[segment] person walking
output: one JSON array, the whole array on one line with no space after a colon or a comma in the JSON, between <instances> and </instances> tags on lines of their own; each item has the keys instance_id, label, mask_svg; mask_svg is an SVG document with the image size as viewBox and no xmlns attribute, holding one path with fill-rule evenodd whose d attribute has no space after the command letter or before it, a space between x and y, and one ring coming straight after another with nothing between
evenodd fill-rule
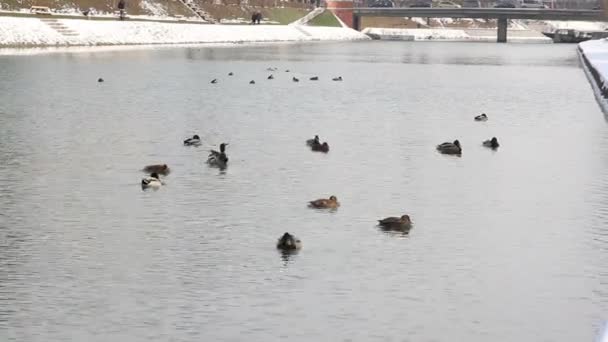
<instances>
[{"instance_id":1,"label":"person walking","mask_svg":"<svg viewBox=\"0 0 608 342\"><path fill-rule=\"evenodd\" d=\"M124 20L125 14L125 10L126 4L125 0L120 0L118 3L117 7L118 7L120 14L120 20Z\"/></svg>"}]
</instances>

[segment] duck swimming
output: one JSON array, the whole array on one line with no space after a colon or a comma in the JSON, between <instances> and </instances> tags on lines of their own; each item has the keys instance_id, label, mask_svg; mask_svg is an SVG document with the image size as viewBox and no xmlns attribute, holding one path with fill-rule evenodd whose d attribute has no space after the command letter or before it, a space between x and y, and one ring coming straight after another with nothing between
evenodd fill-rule
<instances>
[{"instance_id":1,"label":"duck swimming","mask_svg":"<svg viewBox=\"0 0 608 342\"><path fill-rule=\"evenodd\" d=\"M327 153L329 150L329 146L327 142L323 142L321 145L318 141L317 143L313 143L313 144L311 147L312 151Z\"/></svg>"},{"instance_id":2,"label":"duck swimming","mask_svg":"<svg viewBox=\"0 0 608 342\"><path fill-rule=\"evenodd\" d=\"M441 153L443 154L460 155L462 154L462 149L460 144L458 140L455 140L453 143L447 142L441 144L437 146L437 150Z\"/></svg>"},{"instance_id":3,"label":"duck swimming","mask_svg":"<svg viewBox=\"0 0 608 342\"><path fill-rule=\"evenodd\" d=\"M201 142L200 137L197 135L192 136L194 137L188 138L183 142L185 146L200 146Z\"/></svg>"},{"instance_id":4,"label":"duck swimming","mask_svg":"<svg viewBox=\"0 0 608 342\"><path fill-rule=\"evenodd\" d=\"M215 84L219 81L217 79L213 79L210 83L213 84Z\"/></svg>"},{"instance_id":5,"label":"duck swimming","mask_svg":"<svg viewBox=\"0 0 608 342\"><path fill-rule=\"evenodd\" d=\"M496 137L492 137L494 138L487 140L483 142L483 146L488 147L494 149L498 148L500 146Z\"/></svg>"},{"instance_id":6,"label":"duck swimming","mask_svg":"<svg viewBox=\"0 0 608 342\"><path fill-rule=\"evenodd\" d=\"M292 78L293 82L299 82L299 79L295 77Z\"/></svg>"},{"instance_id":7,"label":"duck swimming","mask_svg":"<svg viewBox=\"0 0 608 342\"><path fill-rule=\"evenodd\" d=\"M337 197L332 195L329 199L319 199L312 201L309 202L309 207L319 209L335 209L339 207L340 205L338 201L337 202Z\"/></svg>"},{"instance_id":8,"label":"duck swimming","mask_svg":"<svg viewBox=\"0 0 608 342\"><path fill-rule=\"evenodd\" d=\"M143 178L141 181L141 185L144 190L149 188L156 189L160 188L163 184L160 180L158 174L156 173L151 173L149 177Z\"/></svg>"},{"instance_id":9,"label":"duck swimming","mask_svg":"<svg viewBox=\"0 0 608 342\"><path fill-rule=\"evenodd\" d=\"M267 79L270 80L274 79L274 77L272 74L268 76Z\"/></svg>"},{"instance_id":10,"label":"duck swimming","mask_svg":"<svg viewBox=\"0 0 608 342\"><path fill-rule=\"evenodd\" d=\"M251 84L255 84L255 82L256 81L252 80L248 83Z\"/></svg>"},{"instance_id":11,"label":"duck swimming","mask_svg":"<svg viewBox=\"0 0 608 342\"><path fill-rule=\"evenodd\" d=\"M225 149L228 144L226 143L221 143L220 146L220 151L211 150L207 160L207 163L212 166L215 166L220 168L224 168L227 166L228 158L225 152Z\"/></svg>"},{"instance_id":12,"label":"duck swimming","mask_svg":"<svg viewBox=\"0 0 608 342\"><path fill-rule=\"evenodd\" d=\"M297 250L301 248L302 244L300 240L287 232L285 232L281 238L277 240L277 248L282 250L289 251Z\"/></svg>"},{"instance_id":13,"label":"duck swimming","mask_svg":"<svg viewBox=\"0 0 608 342\"><path fill-rule=\"evenodd\" d=\"M229 76L233 76L234 75L233 72L229 72L228 75Z\"/></svg>"},{"instance_id":14,"label":"duck swimming","mask_svg":"<svg viewBox=\"0 0 608 342\"><path fill-rule=\"evenodd\" d=\"M336 77L331 80L333 81L342 81L343 80L341 76L337 77Z\"/></svg>"},{"instance_id":15,"label":"duck swimming","mask_svg":"<svg viewBox=\"0 0 608 342\"><path fill-rule=\"evenodd\" d=\"M400 217L390 217L378 220L378 225L384 229L389 230L401 230L399 231L407 230L411 228L411 221L409 215L404 215Z\"/></svg>"},{"instance_id":16,"label":"duck swimming","mask_svg":"<svg viewBox=\"0 0 608 342\"><path fill-rule=\"evenodd\" d=\"M311 147L316 144L320 144L319 136L317 135L315 135L313 139L310 139L306 140L306 144L310 147Z\"/></svg>"},{"instance_id":17,"label":"duck swimming","mask_svg":"<svg viewBox=\"0 0 608 342\"><path fill-rule=\"evenodd\" d=\"M311 81L315 81L319 80L318 76L315 76L310 78Z\"/></svg>"},{"instance_id":18,"label":"duck swimming","mask_svg":"<svg viewBox=\"0 0 608 342\"><path fill-rule=\"evenodd\" d=\"M474 120L477 121L487 121L488 119L487 115L484 113L482 113L482 114L475 117Z\"/></svg>"},{"instance_id":19,"label":"duck swimming","mask_svg":"<svg viewBox=\"0 0 608 342\"><path fill-rule=\"evenodd\" d=\"M143 171L147 173L152 173L161 174L167 176L170 172L170 168L166 165L168 164L157 164L153 165L149 165L143 168Z\"/></svg>"},{"instance_id":20,"label":"duck swimming","mask_svg":"<svg viewBox=\"0 0 608 342\"><path fill-rule=\"evenodd\" d=\"M99 83L104 82L104 79L103 78L99 78L98 81Z\"/></svg>"}]
</instances>

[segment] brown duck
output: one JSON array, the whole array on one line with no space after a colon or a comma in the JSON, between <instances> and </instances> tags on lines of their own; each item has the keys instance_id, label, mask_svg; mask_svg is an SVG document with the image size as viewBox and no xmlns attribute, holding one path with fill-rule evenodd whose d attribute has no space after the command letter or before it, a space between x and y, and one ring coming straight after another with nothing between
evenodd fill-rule
<instances>
[{"instance_id":1,"label":"brown duck","mask_svg":"<svg viewBox=\"0 0 608 342\"><path fill-rule=\"evenodd\" d=\"M340 205L338 201L337 200L336 196L330 196L330 198L328 199L319 199L312 201L309 202L309 207L319 209L335 209L339 207Z\"/></svg>"}]
</instances>

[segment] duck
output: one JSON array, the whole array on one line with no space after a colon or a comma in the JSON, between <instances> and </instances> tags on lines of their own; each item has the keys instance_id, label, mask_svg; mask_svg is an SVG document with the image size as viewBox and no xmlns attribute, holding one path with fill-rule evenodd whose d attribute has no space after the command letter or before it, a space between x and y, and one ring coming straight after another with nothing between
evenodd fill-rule
<instances>
[{"instance_id":1,"label":"duck","mask_svg":"<svg viewBox=\"0 0 608 342\"><path fill-rule=\"evenodd\" d=\"M313 139L310 139L306 140L306 144L310 147L314 146L316 144L320 144L319 137L318 135L315 135Z\"/></svg>"},{"instance_id":2,"label":"duck","mask_svg":"<svg viewBox=\"0 0 608 342\"><path fill-rule=\"evenodd\" d=\"M213 84L215 84L219 81L217 79L213 79L210 83Z\"/></svg>"},{"instance_id":3,"label":"duck","mask_svg":"<svg viewBox=\"0 0 608 342\"><path fill-rule=\"evenodd\" d=\"M225 149L228 144L229 143L221 143L220 146L220 151L211 150L207 160L207 163L212 166L221 167L219 168L224 168L227 166L228 158L225 152Z\"/></svg>"},{"instance_id":4,"label":"duck","mask_svg":"<svg viewBox=\"0 0 608 342\"><path fill-rule=\"evenodd\" d=\"M143 171L147 173L152 173L161 174L166 176L170 173L170 169L167 164L156 164L152 165L144 166Z\"/></svg>"},{"instance_id":5,"label":"duck","mask_svg":"<svg viewBox=\"0 0 608 342\"><path fill-rule=\"evenodd\" d=\"M384 229L389 230L399 230L401 231L410 229L412 224L409 215L404 215L400 217L389 217L379 220L378 221L378 225Z\"/></svg>"},{"instance_id":6,"label":"duck","mask_svg":"<svg viewBox=\"0 0 608 342\"><path fill-rule=\"evenodd\" d=\"M229 76L233 76L234 75L233 72L229 72L228 75Z\"/></svg>"},{"instance_id":7,"label":"duck","mask_svg":"<svg viewBox=\"0 0 608 342\"><path fill-rule=\"evenodd\" d=\"M323 142L321 145L318 141L317 143L313 143L313 144L311 147L312 151L327 153L329 152L329 146L327 142Z\"/></svg>"},{"instance_id":8,"label":"duck","mask_svg":"<svg viewBox=\"0 0 608 342\"><path fill-rule=\"evenodd\" d=\"M292 78L293 82L299 82L299 79L295 77Z\"/></svg>"},{"instance_id":9,"label":"duck","mask_svg":"<svg viewBox=\"0 0 608 342\"><path fill-rule=\"evenodd\" d=\"M255 84L255 82L256 81L252 80L248 83L251 84Z\"/></svg>"},{"instance_id":10,"label":"duck","mask_svg":"<svg viewBox=\"0 0 608 342\"><path fill-rule=\"evenodd\" d=\"M315 81L319 80L318 76L315 76L310 78L311 81Z\"/></svg>"},{"instance_id":11,"label":"duck","mask_svg":"<svg viewBox=\"0 0 608 342\"><path fill-rule=\"evenodd\" d=\"M189 138L188 138L183 142L185 146L199 146L201 143L200 137L197 135L193 135L193 137Z\"/></svg>"},{"instance_id":12,"label":"duck","mask_svg":"<svg viewBox=\"0 0 608 342\"><path fill-rule=\"evenodd\" d=\"M288 69L286 69L285 72L288 73L291 71Z\"/></svg>"},{"instance_id":13,"label":"duck","mask_svg":"<svg viewBox=\"0 0 608 342\"><path fill-rule=\"evenodd\" d=\"M104 82L104 79L102 78L98 78L98 83L100 83Z\"/></svg>"},{"instance_id":14,"label":"duck","mask_svg":"<svg viewBox=\"0 0 608 342\"><path fill-rule=\"evenodd\" d=\"M312 201L309 202L309 207L319 209L337 209L340 205L340 204L337 199L337 197L332 195L327 199L319 199Z\"/></svg>"},{"instance_id":15,"label":"duck","mask_svg":"<svg viewBox=\"0 0 608 342\"><path fill-rule=\"evenodd\" d=\"M331 80L333 81L342 81L343 80L341 76L337 77L336 77Z\"/></svg>"},{"instance_id":16,"label":"duck","mask_svg":"<svg viewBox=\"0 0 608 342\"><path fill-rule=\"evenodd\" d=\"M487 121L488 119L487 115L484 113L481 114L477 116L475 116L474 120L477 121Z\"/></svg>"},{"instance_id":17,"label":"duck","mask_svg":"<svg viewBox=\"0 0 608 342\"><path fill-rule=\"evenodd\" d=\"M483 146L494 149L498 148L500 146L496 137L492 137L492 138L483 142Z\"/></svg>"},{"instance_id":18,"label":"duck","mask_svg":"<svg viewBox=\"0 0 608 342\"><path fill-rule=\"evenodd\" d=\"M458 140L455 140L453 143L447 142L441 144L437 146L437 150L441 153L443 154L460 155L462 154L462 149L460 144Z\"/></svg>"},{"instance_id":19,"label":"duck","mask_svg":"<svg viewBox=\"0 0 608 342\"><path fill-rule=\"evenodd\" d=\"M163 184L159 179L159 175L157 173L153 172L154 173L151 173L149 177L143 178L141 181L141 185L144 190L149 188L156 189L160 188Z\"/></svg>"},{"instance_id":20,"label":"duck","mask_svg":"<svg viewBox=\"0 0 608 342\"><path fill-rule=\"evenodd\" d=\"M289 232L285 232L282 237L278 239L277 244L277 248L286 251L292 251L300 249L302 246L300 239L299 239L293 235L288 233Z\"/></svg>"},{"instance_id":21,"label":"duck","mask_svg":"<svg viewBox=\"0 0 608 342\"><path fill-rule=\"evenodd\" d=\"M275 67L270 67L265 70L269 71L275 71L278 69Z\"/></svg>"},{"instance_id":22,"label":"duck","mask_svg":"<svg viewBox=\"0 0 608 342\"><path fill-rule=\"evenodd\" d=\"M272 74L268 76L267 79L270 80L274 79L274 77Z\"/></svg>"}]
</instances>

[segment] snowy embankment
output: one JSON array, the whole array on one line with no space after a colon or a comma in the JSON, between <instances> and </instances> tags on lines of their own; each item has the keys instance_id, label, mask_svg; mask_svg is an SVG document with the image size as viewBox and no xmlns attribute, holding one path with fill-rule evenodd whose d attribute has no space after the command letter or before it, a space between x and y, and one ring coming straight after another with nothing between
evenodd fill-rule
<instances>
[{"instance_id":1,"label":"snowy embankment","mask_svg":"<svg viewBox=\"0 0 608 342\"><path fill-rule=\"evenodd\" d=\"M608 40L604 39L592 40L580 43L578 46L578 52L585 72L590 82L595 94L597 100L605 114L608 114Z\"/></svg>"},{"instance_id":2,"label":"snowy embankment","mask_svg":"<svg viewBox=\"0 0 608 342\"><path fill-rule=\"evenodd\" d=\"M497 34L496 29L460 29L438 28L414 29L399 29L377 28L365 28L362 32L375 39L398 40L421 41L488 41L495 42L497 38ZM551 40L538 32L529 30L512 29L508 31L507 40L510 42L550 43Z\"/></svg>"},{"instance_id":3,"label":"snowy embankment","mask_svg":"<svg viewBox=\"0 0 608 342\"><path fill-rule=\"evenodd\" d=\"M352 29L333 27L312 27L296 25L289 26L275 25L223 25L126 21L102 21L81 19L55 19L51 17L31 18L0 17L0 47L57 46L66 46L79 45L83 46L104 45L180 44L219 43L268 42L280 42L334 40L363 40L370 39L365 35Z\"/></svg>"}]
</instances>

